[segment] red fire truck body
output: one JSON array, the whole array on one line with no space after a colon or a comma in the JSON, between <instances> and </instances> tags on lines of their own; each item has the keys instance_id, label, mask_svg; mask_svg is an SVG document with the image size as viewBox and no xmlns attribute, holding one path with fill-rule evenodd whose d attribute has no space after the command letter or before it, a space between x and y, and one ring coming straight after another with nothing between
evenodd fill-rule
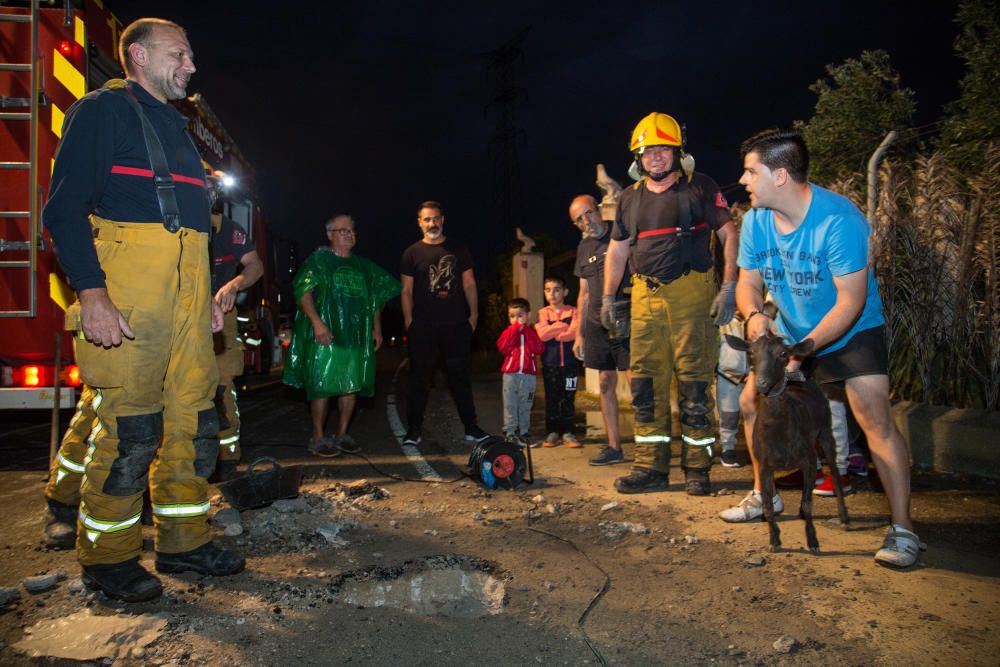
<instances>
[{"instance_id":1,"label":"red fire truck body","mask_svg":"<svg viewBox=\"0 0 1000 667\"><path fill-rule=\"evenodd\" d=\"M68 0L57 8L39 8L37 0L14 6L0 5L0 408L51 408L55 400L55 384L60 385L59 400L61 407L73 406L79 375L73 363L71 336L64 333L64 309L76 298L60 269L48 234L41 224L41 212L49 191L50 179L65 113L76 100L122 74L115 54L123 25L100 0ZM224 212L244 227L266 265L265 276L243 302L253 321L273 321L267 241L263 217L256 203L255 173L203 98L197 94L176 104L190 118L189 129L207 165L234 177L237 185L229 189ZM273 367L272 349L251 348L247 362L259 370ZM62 360L61 373L55 373L57 356Z\"/></svg>"}]
</instances>

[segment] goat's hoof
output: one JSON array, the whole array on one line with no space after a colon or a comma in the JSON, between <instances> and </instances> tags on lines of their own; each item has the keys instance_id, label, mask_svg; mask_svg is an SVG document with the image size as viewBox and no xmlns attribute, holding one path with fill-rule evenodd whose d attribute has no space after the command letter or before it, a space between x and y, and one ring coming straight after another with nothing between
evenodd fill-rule
<instances>
[{"instance_id":1,"label":"goat's hoof","mask_svg":"<svg viewBox=\"0 0 1000 667\"><path fill-rule=\"evenodd\" d=\"M768 548L772 553L776 553L781 551L781 547L779 543L778 545L772 545Z\"/></svg>"},{"instance_id":2,"label":"goat's hoof","mask_svg":"<svg viewBox=\"0 0 1000 667\"><path fill-rule=\"evenodd\" d=\"M809 547L809 551L814 555L819 555L821 552L820 548L818 545L813 547Z\"/></svg>"}]
</instances>

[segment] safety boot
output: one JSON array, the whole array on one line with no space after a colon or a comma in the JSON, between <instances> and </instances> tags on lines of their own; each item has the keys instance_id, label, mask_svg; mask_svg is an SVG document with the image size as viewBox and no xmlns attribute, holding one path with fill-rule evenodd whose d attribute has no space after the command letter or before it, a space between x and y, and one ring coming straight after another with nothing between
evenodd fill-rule
<instances>
[{"instance_id":1,"label":"safety boot","mask_svg":"<svg viewBox=\"0 0 1000 667\"><path fill-rule=\"evenodd\" d=\"M175 573L190 571L205 575L222 576L232 575L241 572L245 566L245 559L241 554L235 551L222 549L213 542L209 542L191 551L176 553L165 553L157 552L155 566L157 571L163 573Z\"/></svg>"},{"instance_id":2,"label":"safety boot","mask_svg":"<svg viewBox=\"0 0 1000 667\"><path fill-rule=\"evenodd\" d=\"M43 539L46 546L55 550L67 550L75 547L77 526L78 508L55 501L47 498L46 524L43 531Z\"/></svg>"},{"instance_id":3,"label":"safety boot","mask_svg":"<svg viewBox=\"0 0 1000 667\"><path fill-rule=\"evenodd\" d=\"M139 565L139 556L119 563L86 565L82 567L82 582L88 589L103 592L107 597L128 602L142 602L158 598L162 592L162 586L159 580Z\"/></svg>"},{"instance_id":4,"label":"safety boot","mask_svg":"<svg viewBox=\"0 0 1000 667\"><path fill-rule=\"evenodd\" d=\"M684 472L686 480L685 485L687 495L694 496L705 496L710 495L710 484L709 473L707 469L700 470L694 469L689 469Z\"/></svg>"},{"instance_id":5,"label":"safety boot","mask_svg":"<svg viewBox=\"0 0 1000 667\"><path fill-rule=\"evenodd\" d=\"M666 490L669 485L669 478L668 474L643 468L634 468L629 475L616 479L614 483L615 489L620 493L627 494L661 490Z\"/></svg>"}]
</instances>

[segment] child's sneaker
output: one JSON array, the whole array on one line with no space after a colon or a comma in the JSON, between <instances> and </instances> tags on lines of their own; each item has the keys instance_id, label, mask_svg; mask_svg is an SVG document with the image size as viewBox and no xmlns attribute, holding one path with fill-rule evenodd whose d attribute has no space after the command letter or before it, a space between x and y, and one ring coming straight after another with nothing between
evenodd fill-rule
<instances>
[{"instance_id":1,"label":"child's sneaker","mask_svg":"<svg viewBox=\"0 0 1000 667\"><path fill-rule=\"evenodd\" d=\"M735 450L725 450L721 453L720 458L721 462L724 467L737 468L742 467L742 464L739 459Z\"/></svg>"},{"instance_id":2,"label":"child's sneaker","mask_svg":"<svg viewBox=\"0 0 1000 667\"><path fill-rule=\"evenodd\" d=\"M813 490L814 495L826 497L832 497L836 495L836 491L834 483L834 479L832 474L828 474ZM841 475L842 491L846 494L852 491L848 475Z\"/></svg>"},{"instance_id":3,"label":"child's sneaker","mask_svg":"<svg viewBox=\"0 0 1000 667\"><path fill-rule=\"evenodd\" d=\"M564 433L562 437L562 443L568 448L582 448L582 445L573 433Z\"/></svg>"},{"instance_id":4,"label":"child's sneaker","mask_svg":"<svg viewBox=\"0 0 1000 667\"><path fill-rule=\"evenodd\" d=\"M542 447L555 447L559 446L560 442L560 437L558 433L554 432L550 432L546 437L542 443Z\"/></svg>"},{"instance_id":5,"label":"child's sneaker","mask_svg":"<svg viewBox=\"0 0 1000 667\"><path fill-rule=\"evenodd\" d=\"M860 453L850 455L847 459L847 474L852 475L867 477L869 473L868 463L864 455Z\"/></svg>"}]
</instances>

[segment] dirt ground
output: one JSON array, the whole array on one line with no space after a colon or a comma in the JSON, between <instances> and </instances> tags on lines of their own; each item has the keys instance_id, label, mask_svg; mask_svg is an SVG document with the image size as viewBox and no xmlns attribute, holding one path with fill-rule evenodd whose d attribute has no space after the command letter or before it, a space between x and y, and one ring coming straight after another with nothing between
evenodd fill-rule
<instances>
[{"instance_id":1,"label":"dirt ground","mask_svg":"<svg viewBox=\"0 0 1000 667\"><path fill-rule=\"evenodd\" d=\"M368 457L314 458L304 448L308 417L300 398L279 387L249 392L243 399L245 461L265 454L305 468L300 499L241 513L238 528L216 525L219 541L247 553L247 571L228 578L160 574L167 593L157 602L121 605L80 589L75 556L40 547L45 451L17 454L32 438L47 436L47 427L20 424L0 436L0 484L6 530L0 531L0 586L17 588L20 595L0 611L0 665L76 664L52 657L54 645L94 649L94 616L129 623L160 623L153 631L117 634L95 664L138 665L528 665L806 665L998 665L1000 494L994 482L930 474L914 474L913 512L927 549L914 569L900 573L878 567L872 557L885 533L887 506L874 478L854 478L856 489L847 499L851 528L837 526L834 499L817 499L814 508L822 554L807 551L803 525L795 516L799 494L785 492L781 553L770 553L765 523L727 524L715 517L750 489L750 469L713 468L714 497L686 497L678 471L668 492L622 497L610 485L628 466L588 467L600 434L589 429L585 449L533 449L536 482L513 491L488 491L462 475L469 450L443 386L433 394L420 453L445 482L400 481L420 477L391 434L396 406L391 371L402 356L389 353L379 395L362 409L352 431ZM500 426L498 378L485 373L474 383L482 426L494 432ZM66 575L51 589L36 595L24 590L23 578L54 573ZM33 657L27 643L62 621L41 657ZM147 527L143 565L153 568L152 528ZM581 393L577 404L582 419L597 403ZM218 495L212 513L226 508Z\"/></svg>"}]
</instances>

